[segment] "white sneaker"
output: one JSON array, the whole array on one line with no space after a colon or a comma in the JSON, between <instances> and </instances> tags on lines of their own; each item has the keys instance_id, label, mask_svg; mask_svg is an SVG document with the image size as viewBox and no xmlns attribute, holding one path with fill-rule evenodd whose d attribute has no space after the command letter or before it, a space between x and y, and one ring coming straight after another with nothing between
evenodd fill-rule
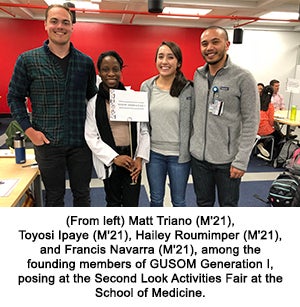
<instances>
[{"instance_id":1,"label":"white sneaker","mask_svg":"<svg viewBox=\"0 0 300 307\"><path fill-rule=\"evenodd\" d=\"M258 143L257 146L257 147L262 155L268 158L269 156L270 158L270 153L265 149L262 143Z\"/></svg>"},{"instance_id":2,"label":"white sneaker","mask_svg":"<svg viewBox=\"0 0 300 307\"><path fill-rule=\"evenodd\" d=\"M259 154L256 156L264 160L269 161L271 160L265 156L261 154Z\"/></svg>"}]
</instances>

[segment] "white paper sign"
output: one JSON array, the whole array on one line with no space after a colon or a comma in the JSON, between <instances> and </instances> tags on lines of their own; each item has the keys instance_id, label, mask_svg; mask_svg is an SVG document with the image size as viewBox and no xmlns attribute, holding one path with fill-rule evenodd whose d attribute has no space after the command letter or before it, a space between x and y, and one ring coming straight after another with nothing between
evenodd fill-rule
<instances>
[{"instance_id":1,"label":"white paper sign","mask_svg":"<svg viewBox=\"0 0 300 307\"><path fill-rule=\"evenodd\" d=\"M287 82L286 91L292 93L299 94L300 92L300 80L296 79L288 78Z\"/></svg>"},{"instance_id":2,"label":"white paper sign","mask_svg":"<svg viewBox=\"0 0 300 307\"><path fill-rule=\"evenodd\" d=\"M16 185L18 183L19 179L2 179L4 180L0 180L0 197L2 197L9 196Z\"/></svg>"},{"instance_id":3,"label":"white paper sign","mask_svg":"<svg viewBox=\"0 0 300 307\"><path fill-rule=\"evenodd\" d=\"M113 89L110 89L110 120L112 121L147 122L149 121L148 100L148 96L147 92L143 92L130 90L129 91Z\"/></svg>"}]
</instances>

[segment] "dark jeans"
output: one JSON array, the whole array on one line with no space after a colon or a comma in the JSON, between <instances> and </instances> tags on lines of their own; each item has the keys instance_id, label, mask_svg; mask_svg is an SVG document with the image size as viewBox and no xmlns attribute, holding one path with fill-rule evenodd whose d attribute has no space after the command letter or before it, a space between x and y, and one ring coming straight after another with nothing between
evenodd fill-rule
<instances>
[{"instance_id":1,"label":"dark jeans","mask_svg":"<svg viewBox=\"0 0 300 307\"><path fill-rule=\"evenodd\" d=\"M132 180L129 171L125 168L113 165L113 169L112 174L108 178L104 180L104 185L106 196L107 207L134 207L138 206L139 202L140 189L141 181L141 175L140 175L136 184L132 184ZM130 150L129 146L124 146L120 147L117 147L117 152L121 155L126 155L130 156Z\"/></svg>"},{"instance_id":2,"label":"dark jeans","mask_svg":"<svg viewBox=\"0 0 300 307\"><path fill-rule=\"evenodd\" d=\"M63 207L64 205L65 186L66 176L66 169L68 172L70 185L73 195L73 207L86 207L90 206L90 187L89 187L92 171L92 158L90 149L87 146L83 147L54 147L50 145L34 146L36 159L39 166L46 193L45 206L50 207Z\"/></svg>"},{"instance_id":3,"label":"dark jeans","mask_svg":"<svg viewBox=\"0 0 300 307\"><path fill-rule=\"evenodd\" d=\"M219 203L220 207L231 206L233 207L238 206L239 194L239 188L241 179L230 179L230 169L231 163L225 164L212 164L205 161L200 161L192 157L192 174L195 192L197 201L197 205L202 207L205 206L214 206L216 193L216 186L217 190Z\"/></svg>"}]
</instances>

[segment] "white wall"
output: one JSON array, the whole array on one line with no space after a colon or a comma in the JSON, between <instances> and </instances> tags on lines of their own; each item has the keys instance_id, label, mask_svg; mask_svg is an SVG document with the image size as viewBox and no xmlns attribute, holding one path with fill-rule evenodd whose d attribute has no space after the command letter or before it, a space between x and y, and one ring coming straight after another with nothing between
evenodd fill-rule
<instances>
[{"instance_id":1,"label":"white wall","mask_svg":"<svg viewBox=\"0 0 300 307\"><path fill-rule=\"evenodd\" d=\"M286 92L285 90L287 78L296 78L296 65L300 60L299 58L297 62L298 51L300 44L300 32L281 32L250 30L244 29L242 44L235 44L231 43L228 54L229 54L234 62L239 65L250 70L254 76L257 82L261 82L267 85L271 79L277 79L281 82L280 93L284 96L286 107L288 107L290 101L298 106L300 110L300 95L291 94ZM233 37L233 30L228 30L229 37L231 42ZM300 78L298 75L296 79Z\"/></svg>"}]
</instances>

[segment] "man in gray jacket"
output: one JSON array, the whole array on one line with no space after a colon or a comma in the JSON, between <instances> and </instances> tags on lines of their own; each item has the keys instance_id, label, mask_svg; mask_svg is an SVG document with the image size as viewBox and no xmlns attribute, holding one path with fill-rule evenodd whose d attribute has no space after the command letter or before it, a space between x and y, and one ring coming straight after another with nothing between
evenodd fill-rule
<instances>
[{"instance_id":1,"label":"man in gray jacket","mask_svg":"<svg viewBox=\"0 0 300 307\"><path fill-rule=\"evenodd\" d=\"M213 206L215 202L216 186L218 193L219 206L237 206L239 198L239 189L241 178L245 173L258 129L259 119L259 98L256 83L251 73L232 63L227 53L230 45L227 31L220 27L214 26L208 28L202 33L200 42L201 52L206 64L196 70L194 77L195 103L195 110L193 118L193 129L190 144L190 149L192 157L192 174L198 206Z\"/></svg>"}]
</instances>

